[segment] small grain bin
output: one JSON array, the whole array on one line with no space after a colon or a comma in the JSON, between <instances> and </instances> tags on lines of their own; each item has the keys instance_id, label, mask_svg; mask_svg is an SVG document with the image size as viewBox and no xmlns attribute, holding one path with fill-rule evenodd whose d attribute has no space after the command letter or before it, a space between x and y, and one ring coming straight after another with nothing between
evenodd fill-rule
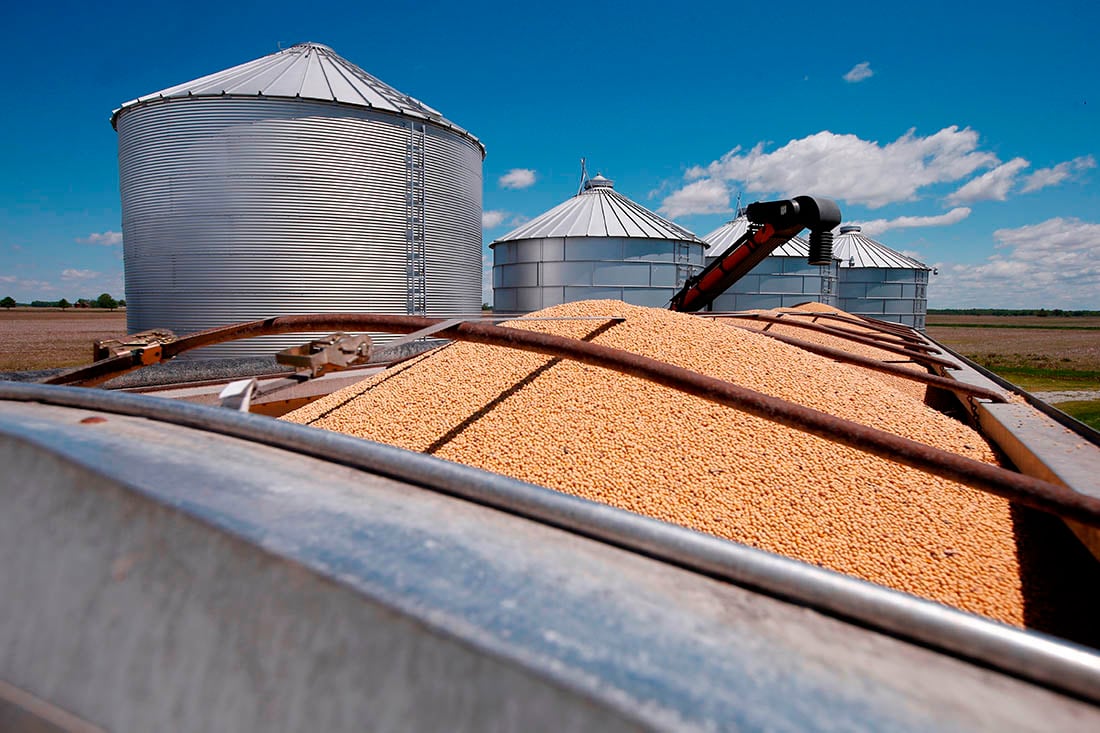
<instances>
[{"instance_id":1,"label":"small grain bin","mask_svg":"<svg viewBox=\"0 0 1100 733\"><path fill-rule=\"evenodd\" d=\"M650 211L614 190L613 182L599 174L585 181L582 192L493 242L493 274L494 308L499 311L531 311L562 303L591 299L616 299L637 305L664 307L686 281L702 269L705 243L692 233Z\"/></svg>"},{"instance_id":2,"label":"small grain bin","mask_svg":"<svg viewBox=\"0 0 1100 733\"><path fill-rule=\"evenodd\" d=\"M838 265L835 259L830 266L809 265L809 242L797 236L774 251L724 293L714 300L708 309L712 311L730 311L790 307L809 301L814 301L833 306L838 305L837 293ZM704 237L709 246L705 254L707 265L720 255L747 231L749 223L742 210L738 216Z\"/></svg>"},{"instance_id":3,"label":"small grain bin","mask_svg":"<svg viewBox=\"0 0 1100 733\"><path fill-rule=\"evenodd\" d=\"M240 321L294 313L347 311L439 315L478 312L481 301L481 211L483 146L475 137L423 103L392 88L320 44L304 43L254 61L124 103L111 118L118 132L128 329L170 328L180 334ZM284 335L220 345L194 352L201 357L259 355L303 341L303 335Z\"/></svg>"},{"instance_id":4,"label":"small grain bin","mask_svg":"<svg viewBox=\"0 0 1100 733\"><path fill-rule=\"evenodd\" d=\"M839 307L850 313L899 323L924 331L927 308L927 287L931 268L924 264L863 235L859 226L849 225L841 227L833 245L834 256L840 259L839 282Z\"/></svg>"}]
</instances>

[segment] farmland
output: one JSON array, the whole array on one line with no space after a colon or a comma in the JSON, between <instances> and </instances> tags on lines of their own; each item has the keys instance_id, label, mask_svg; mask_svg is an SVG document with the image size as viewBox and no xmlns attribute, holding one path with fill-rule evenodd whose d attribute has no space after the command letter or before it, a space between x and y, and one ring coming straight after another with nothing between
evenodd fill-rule
<instances>
[{"instance_id":1,"label":"farmland","mask_svg":"<svg viewBox=\"0 0 1100 733\"><path fill-rule=\"evenodd\" d=\"M1035 392L1100 392L1100 317L983 316L979 315L929 315L928 335L1027 390ZM25 308L0 309L0 372L44 369L85 364L91 360L92 344L96 339L117 338L126 333L125 310ZM1100 424L1100 401L1086 396L1058 406L1094 426Z\"/></svg>"},{"instance_id":2,"label":"farmland","mask_svg":"<svg viewBox=\"0 0 1100 733\"><path fill-rule=\"evenodd\" d=\"M62 310L47 308L0 309L0 372L31 370L81 365L92 361L92 345L95 340L119 337L126 334L126 314L124 310L80 309Z\"/></svg>"},{"instance_id":3,"label":"farmland","mask_svg":"<svg viewBox=\"0 0 1100 733\"><path fill-rule=\"evenodd\" d=\"M1100 317L976 316L930 315L927 320L928 335L1026 390L1033 392L1083 392L1082 398L1056 403L1057 407L1092 426L1100 428L1100 400L1089 394L1100 392Z\"/></svg>"}]
</instances>

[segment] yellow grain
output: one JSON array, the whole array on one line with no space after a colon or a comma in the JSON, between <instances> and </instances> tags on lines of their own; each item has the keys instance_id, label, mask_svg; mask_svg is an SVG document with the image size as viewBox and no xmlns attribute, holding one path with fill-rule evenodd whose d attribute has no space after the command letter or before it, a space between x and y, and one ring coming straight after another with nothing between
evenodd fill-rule
<instances>
[{"instance_id":1,"label":"yellow grain","mask_svg":"<svg viewBox=\"0 0 1100 733\"><path fill-rule=\"evenodd\" d=\"M497 347L456 342L428 356L327 397L286 416L289 420L376 440L482 468L782 554L1017 625L1026 623L1025 599L1009 502L989 494L642 380L595 367ZM868 378L869 372L802 351L749 330L673 312L630 306L617 301L586 301L549 308L536 316L625 316L616 326L592 321L534 321L510 326L582 338L655 358L982 461L997 463L995 453L979 433L923 404L923 390L898 389L897 379ZM808 338L804 329L787 329L799 338Z\"/></svg>"}]
</instances>

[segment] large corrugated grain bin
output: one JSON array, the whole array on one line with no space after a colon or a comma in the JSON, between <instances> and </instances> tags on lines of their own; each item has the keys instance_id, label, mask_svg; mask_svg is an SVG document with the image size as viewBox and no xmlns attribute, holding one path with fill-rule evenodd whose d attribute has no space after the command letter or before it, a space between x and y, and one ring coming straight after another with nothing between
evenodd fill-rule
<instances>
[{"instance_id":1,"label":"large corrugated grain bin","mask_svg":"<svg viewBox=\"0 0 1100 733\"><path fill-rule=\"evenodd\" d=\"M423 103L391 88L323 45L307 43L125 103L111 118L118 132L129 331L168 327L180 334L240 321L293 313L349 311L441 315L478 312L481 302L482 145L476 138ZM286 335L219 345L194 352L201 357L258 355L304 341L302 335Z\"/></svg>"}]
</instances>

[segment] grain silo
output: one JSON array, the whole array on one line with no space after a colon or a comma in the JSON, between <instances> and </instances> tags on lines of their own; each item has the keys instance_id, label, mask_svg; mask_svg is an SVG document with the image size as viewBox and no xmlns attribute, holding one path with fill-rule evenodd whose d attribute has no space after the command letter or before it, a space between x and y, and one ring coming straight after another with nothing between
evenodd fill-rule
<instances>
[{"instance_id":1,"label":"grain silo","mask_svg":"<svg viewBox=\"0 0 1100 733\"><path fill-rule=\"evenodd\" d=\"M229 323L291 313L348 311L440 315L477 312L481 302L482 143L429 106L388 86L321 44L303 43L254 61L124 103L111 117L118 136L129 331L168 327L179 334ZM299 334L221 345L202 350L200 357L255 355L303 342Z\"/></svg>"},{"instance_id":2,"label":"grain silo","mask_svg":"<svg viewBox=\"0 0 1100 733\"><path fill-rule=\"evenodd\" d=\"M841 226L833 245L834 256L840 259L839 282L839 307L850 313L899 323L924 331L927 308L927 286L931 269L926 265L863 235L858 225Z\"/></svg>"},{"instance_id":3,"label":"grain silo","mask_svg":"<svg viewBox=\"0 0 1100 733\"><path fill-rule=\"evenodd\" d=\"M690 276L699 272L703 265L705 243L692 233L650 211L615 191L611 180L599 175L586 180L580 193L491 243L494 256L493 272L494 308L499 311L531 311L562 303L590 299L616 299L638 305L664 307Z\"/></svg>"},{"instance_id":4,"label":"grain silo","mask_svg":"<svg viewBox=\"0 0 1100 733\"><path fill-rule=\"evenodd\" d=\"M809 243L797 235L790 241L776 249L728 290L714 300L708 310L713 311L731 311L788 307L811 301L834 306L838 304L837 293L838 266L835 258L830 266L809 265ZM708 264L744 235L750 225L742 210L738 216L704 237L708 245L705 255Z\"/></svg>"}]
</instances>

